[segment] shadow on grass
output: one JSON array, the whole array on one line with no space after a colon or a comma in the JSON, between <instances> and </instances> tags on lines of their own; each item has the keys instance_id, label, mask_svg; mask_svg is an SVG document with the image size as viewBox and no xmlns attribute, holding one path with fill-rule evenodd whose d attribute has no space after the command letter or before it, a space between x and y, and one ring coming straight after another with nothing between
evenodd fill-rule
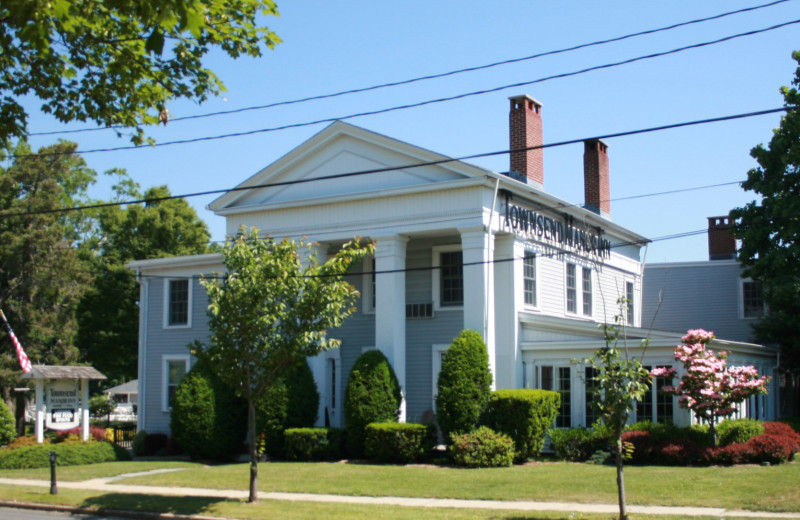
<instances>
[{"instance_id":1,"label":"shadow on grass","mask_svg":"<svg viewBox=\"0 0 800 520\"><path fill-rule=\"evenodd\" d=\"M135 494L108 493L85 499L80 505L84 507L103 510L118 510L140 512L148 512L190 515L211 512L214 505L227 502L239 504L238 500L215 497L189 497L167 496Z\"/></svg>"}]
</instances>

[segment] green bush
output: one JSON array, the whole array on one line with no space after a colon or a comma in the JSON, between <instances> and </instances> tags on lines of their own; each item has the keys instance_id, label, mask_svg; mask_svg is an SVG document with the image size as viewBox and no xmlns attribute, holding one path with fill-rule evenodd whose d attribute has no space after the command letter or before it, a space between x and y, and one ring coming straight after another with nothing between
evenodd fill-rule
<instances>
[{"instance_id":1,"label":"green bush","mask_svg":"<svg viewBox=\"0 0 800 520\"><path fill-rule=\"evenodd\" d=\"M126 450L106 441L98 442L48 444L21 447L16 449L6 449L0 450L0 469L24 469L46 467L50 466L49 455L52 450L57 453L57 466L83 465L104 462L130 460L130 456Z\"/></svg>"},{"instance_id":2,"label":"green bush","mask_svg":"<svg viewBox=\"0 0 800 520\"><path fill-rule=\"evenodd\" d=\"M646 431L650 433L654 442L658 444L674 441L691 441L699 446L709 446L714 443L708 425L699 425L699 424L683 427L678 427L670 423L653 423L650 421L641 421L627 427L626 431Z\"/></svg>"},{"instance_id":3,"label":"green bush","mask_svg":"<svg viewBox=\"0 0 800 520\"><path fill-rule=\"evenodd\" d=\"M0 398L0 445L7 445L17 437L16 427L16 423L15 419L6 405L4 401Z\"/></svg>"},{"instance_id":4,"label":"green bush","mask_svg":"<svg viewBox=\"0 0 800 520\"><path fill-rule=\"evenodd\" d=\"M717 426L718 442L720 446L726 446L732 444L744 443L755 437L764 433L764 426L759 420L744 418L742 419L733 419L725 420Z\"/></svg>"},{"instance_id":5,"label":"green bush","mask_svg":"<svg viewBox=\"0 0 800 520\"><path fill-rule=\"evenodd\" d=\"M455 465L463 467L475 468L482 467L503 467L512 465L514 457L514 441L505 434L495 432L490 428L483 426L470 433L452 435L449 451Z\"/></svg>"},{"instance_id":6,"label":"green bush","mask_svg":"<svg viewBox=\"0 0 800 520\"><path fill-rule=\"evenodd\" d=\"M374 422L397 422L401 398L401 390L395 374L388 360L380 350L369 350L361 355L356 361L349 375L344 398L344 414L347 433L347 448L351 456L359 457L364 455L365 430L367 425Z\"/></svg>"},{"instance_id":7,"label":"green bush","mask_svg":"<svg viewBox=\"0 0 800 520\"><path fill-rule=\"evenodd\" d=\"M341 454L342 430L337 428L289 428L284 433L284 444L286 456L289 460L304 461L338 460Z\"/></svg>"},{"instance_id":8,"label":"green bush","mask_svg":"<svg viewBox=\"0 0 800 520\"><path fill-rule=\"evenodd\" d=\"M228 459L241 448L246 433L246 404L240 399L236 398L232 390L226 387L205 363L199 361L182 380L176 390L171 413L171 428L172 436L183 451L194 459Z\"/></svg>"},{"instance_id":9,"label":"green bush","mask_svg":"<svg viewBox=\"0 0 800 520\"><path fill-rule=\"evenodd\" d=\"M581 462L585 461L591 457L594 452L606 448L607 440L604 435L598 435L593 429L580 426L575 428L561 429L553 428L549 430L549 434L551 442L551 447L554 451L557 458L568 461Z\"/></svg>"},{"instance_id":10,"label":"green bush","mask_svg":"<svg viewBox=\"0 0 800 520\"><path fill-rule=\"evenodd\" d=\"M450 439L452 434L472 431L477 425L486 408L489 399L492 377L489 369L487 348L480 334L471 330L464 330L454 340L445 353L437 383L436 410L438 424L445 439Z\"/></svg>"},{"instance_id":11,"label":"green bush","mask_svg":"<svg viewBox=\"0 0 800 520\"><path fill-rule=\"evenodd\" d=\"M145 430L139 430L135 435L132 441L132 451L134 455L139 456L145 456L145 449L144 442L149 433Z\"/></svg>"},{"instance_id":12,"label":"green bush","mask_svg":"<svg viewBox=\"0 0 800 520\"><path fill-rule=\"evenodd\" d=\"M89 405L90 413L92 417L103 418L108 422L109 416L114 410L116 406L115 402L111 400L108 394L99 394L90 398Z\"/></svg>"},{"instance_id":13,"label":"green bush","mask_svg":"<svg viewBox=\"0 0 800 520\"><path fill-rule=\"evenodd\" d=\"M406 464L420 461L429 454L435 445L436 435L435 426L409 423L372 423L366 426L365 452L367 458L381 462L386 462Z\"/></svg>"},{"instance_id":14,"label":"green bush","mask_svg":"<svg viewBox=\"0 0 800 520\"><path fill-rule=\"evenodd\" d=\"M778 421L787 424L794 429L795 432L800 433L800 417L785 417L777 420Z\"/></svg>"},{"instance_id":15,"label":"green bush","mask_svg":"<svg viewBox=\"0 0 800 520\"><path fill-rule=\"evenodd\" d=\"M485 415L484 424L496 431L506 434L514 440L516 459L519 462L538 455L543 448L548 430L555 420L559 411L561 398L559 393L545 390L519 389L515 390L497 390L490 395Z\"/></svg>"},{"instance_id":16,"label":"green bush","mask_svg":"<svg viewBox=\"0 0 800 520\"><path fill-rule=\"evenodd\" d=\"M319 393L307 360L304 360L288 370L257 405L257 433L263 437L266 454L277 457L284 456L284 431L289 428L309 428L313 427L317 417L317 412L319 405Z\"/></svg>"}]
</instances>

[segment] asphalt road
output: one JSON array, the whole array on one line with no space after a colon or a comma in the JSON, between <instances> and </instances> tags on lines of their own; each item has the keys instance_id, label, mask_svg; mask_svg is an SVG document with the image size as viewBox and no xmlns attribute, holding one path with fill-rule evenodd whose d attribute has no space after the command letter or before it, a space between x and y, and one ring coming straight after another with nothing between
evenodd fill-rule
<instances>
[{"instance_id":1,"label":"asphalt road","mask_svg":"<svg viewBox=\"0 0 800 520\"><path fill-rule=\"evenodd\" d=\"M80 520L84 519L89 520L126 520L121 517L101 514L97 515L87 515L45 511L21 509L0 507L0 519L5 520Z\"/></svg>"}]
</instances>

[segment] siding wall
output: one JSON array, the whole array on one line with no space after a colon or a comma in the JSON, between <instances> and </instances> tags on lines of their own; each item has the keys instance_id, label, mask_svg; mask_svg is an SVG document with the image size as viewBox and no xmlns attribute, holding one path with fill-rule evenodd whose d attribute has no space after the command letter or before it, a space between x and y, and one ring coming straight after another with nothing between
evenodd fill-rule
<instances>
[{"instance_id":1,"label":"siding wall","mask_svg":"<svg viewBox=\"0 0 800 520\"><path fill-rule=\"evenodd\" d=\"M643 323L649 325L653 319L654 328L682 332L691 329L701 328L715 332L718 338L727 340L753 342L751 325L756 320L740 318L741 269L736 261L709 261L696 263L656 264L645 267L643 298ZM663 299L659 309L659 298Z\"/></svg>"}]
</instances>

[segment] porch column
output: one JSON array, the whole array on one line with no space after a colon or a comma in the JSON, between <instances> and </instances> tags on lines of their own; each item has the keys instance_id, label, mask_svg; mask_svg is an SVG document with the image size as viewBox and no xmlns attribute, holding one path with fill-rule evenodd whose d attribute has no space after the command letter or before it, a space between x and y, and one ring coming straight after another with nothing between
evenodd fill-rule
<instances>
[{"instance_id":1,"label":"porch column","mask_svg":"<svg viewBox=\"0 0 800 520\"><path fill-rule=\"evenodd\" d=\"M402 396L399 421L406 422L406 317L405 313L406 301L406 275L404 271L406 264L406 249L408 237L397 235L380 237L372 237L376 240L375 261L376 278L375 297L375 335L376 347L385 354L391 363L401 388Z\"/></svg>"},{"instance_id":2,"label":"porch column","mask_svg":"<svg viewBox=\"0 0 800 520\"><path fill-rule=\"evenodd\" d=\"M458 229L461 235L464 268L463 269L464 299L463 307L464 319L464 328L478 331L484 339L488 352L490 369L492 376L492 389L496 389L497 371L495 343L494 290L494 269L492 262L494 255L494 236L482 226Z\"/></svg>"},{"instance_id":3,"label":"porch column","mask_svg":"<svg viewBox=\"0 0 800 520\"><path fill-rule=\"evenodd\" d=\"M496 313L497 388L515 389L522 388L523 370L521 354L519 347L519 311L524 309L523 276L523 265L524 245L515 239L514 235L502 235L495 238L495 292L494 296Z\"/></svg>"}]
</instances>

